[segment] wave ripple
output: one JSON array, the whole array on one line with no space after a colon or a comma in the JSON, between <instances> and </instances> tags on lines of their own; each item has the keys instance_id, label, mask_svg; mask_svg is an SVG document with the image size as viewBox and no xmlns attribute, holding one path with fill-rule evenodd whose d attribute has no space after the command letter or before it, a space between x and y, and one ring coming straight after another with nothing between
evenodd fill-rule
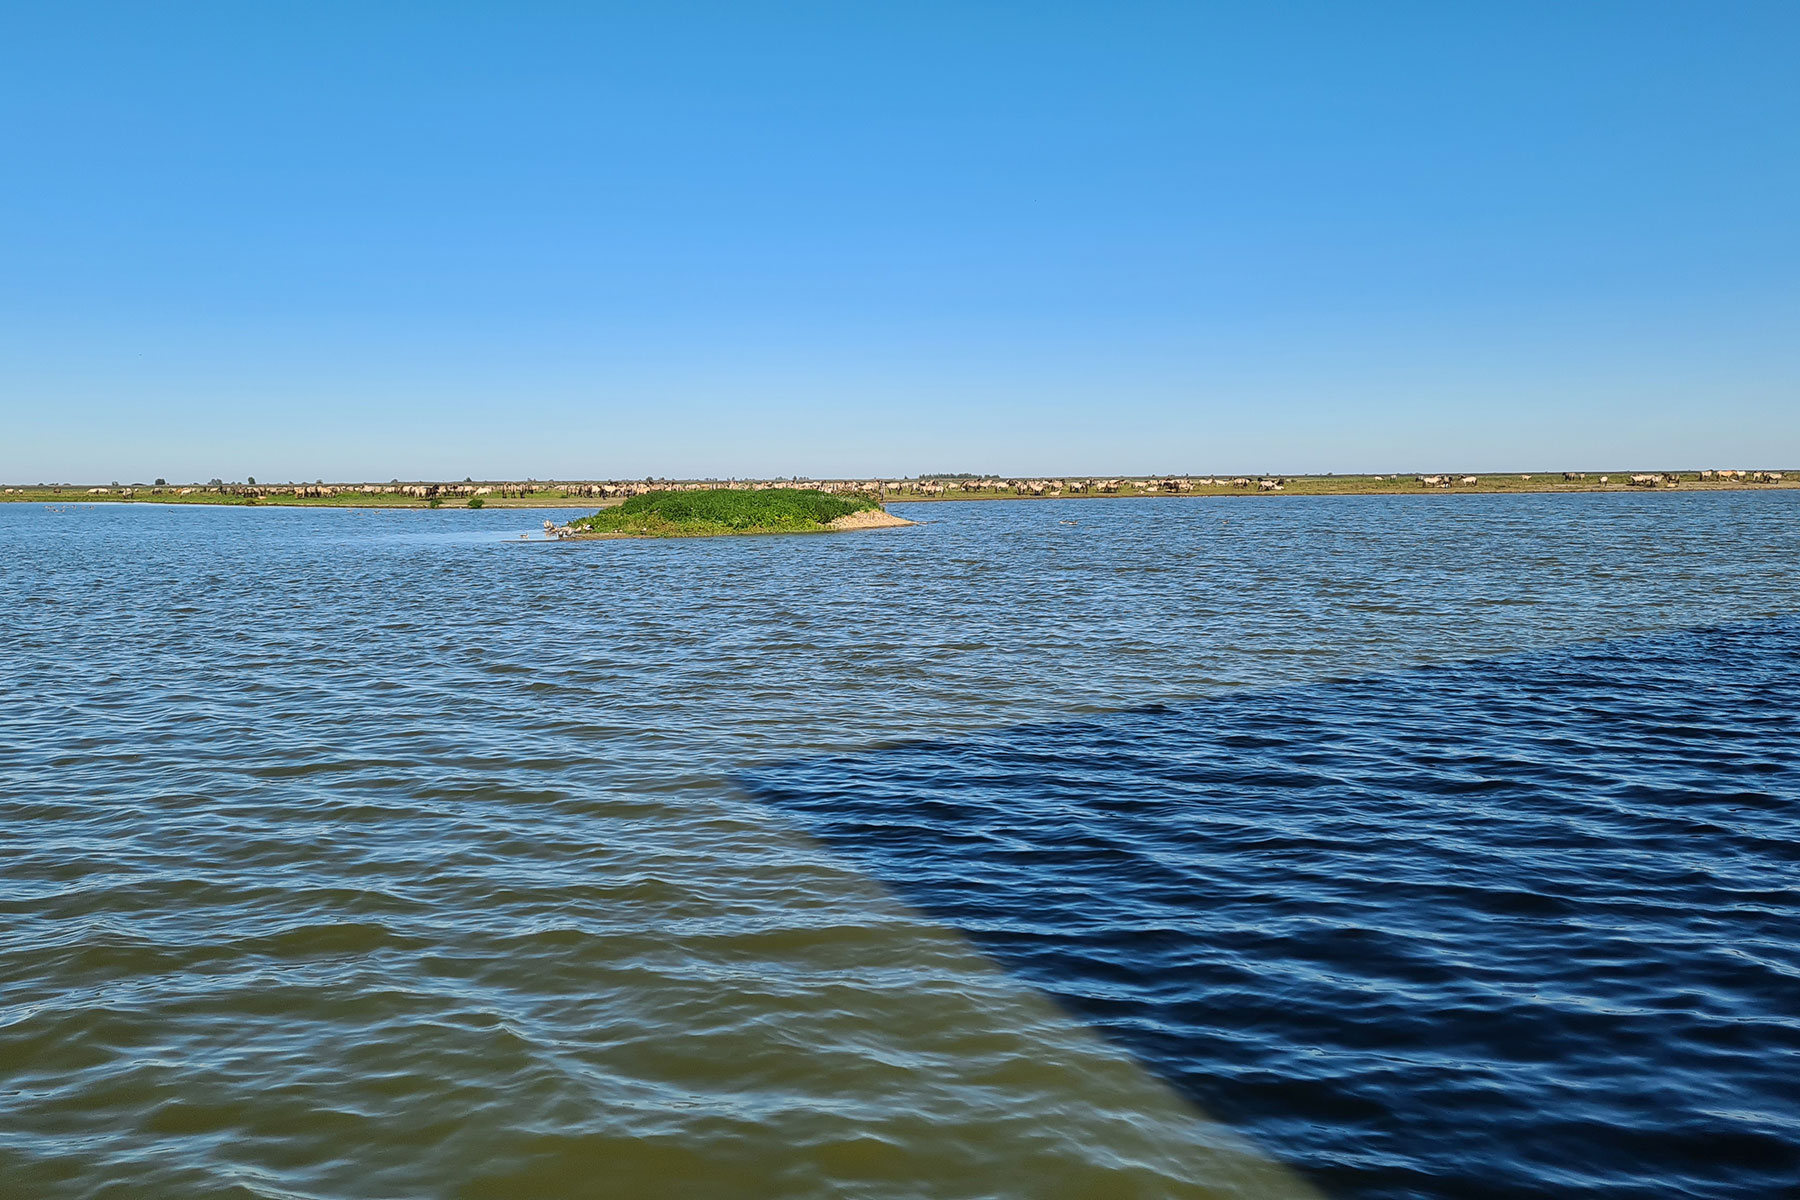
<instances>
[{"instance_id":1,"label":"wave ripple","mask_svg":"<svg viewBox=\"0 0 1800 1200\"><path fill-rule=\"evenodd\" d=\"M1052 724L780 766L746 776L751 788L1118 1041L1216 1114L1231 1118L1336 1194L1376 1197L1457 1196L1753 1197L1792 1193L1800 1181L1800 624L1793 621L1660 636Z\"/></svg>"},{"instance_id":2,"label":"wave ripple","mask_svg":"<svg viewBox=\"0 0 1800 1200\"><path fill-rule=\"evenodd\" d=\"M1307 1195L1196 1097L1334 1186L1376 1194L1643 1193L1653 1179L1706 1196L1768 1194L1791 1173L1793 935L1793 664L1780 622L1800 611L1798 493L1150 500L920 506L927 525L844 537L522 543L549 512L0 505L0 1198L347 1200L360 1197L1133 1198ZM763 761L801 764L764 773L777 807L749 799L732 778ZM1519 653L1611 638L1612 647L1527 662ZM1727 623L1740 630L1659 641L1669 630Z\"/></svg>"}]
</instances>

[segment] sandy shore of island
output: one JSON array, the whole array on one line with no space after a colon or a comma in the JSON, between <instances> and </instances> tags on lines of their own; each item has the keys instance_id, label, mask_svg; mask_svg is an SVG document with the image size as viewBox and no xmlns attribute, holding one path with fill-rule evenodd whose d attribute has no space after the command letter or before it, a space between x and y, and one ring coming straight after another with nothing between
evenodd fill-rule
<instances>
[{"instance_id":1,"label":"sandy shore of island","mask_svg":"<svg viewBox=\"0 0 1800 1200\"><path fill-rule=\"evenodd\" d=\"M827 529L839 531L908 526L919 523L899 517L882 509L873 509L847 514L827 523Z\"/></svg>"}]
</instances>

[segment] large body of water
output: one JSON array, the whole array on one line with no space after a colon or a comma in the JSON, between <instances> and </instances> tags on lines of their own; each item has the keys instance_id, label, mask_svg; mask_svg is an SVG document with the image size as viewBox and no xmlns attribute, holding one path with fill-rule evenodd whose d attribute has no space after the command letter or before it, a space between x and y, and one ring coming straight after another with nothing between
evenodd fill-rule
<instances>
[{"instance_id":1,"label":"large body of water","mask_svg":"<svg viewBox=\"0 0 1800 1200\"><path fill-rule=\"evenodd\" d=\"M674 542L520 543L542 513L0 505L0 1196L128 1197L1763 1197L1800 1192L1800 495L1253 498L897 506L929 524L860 534Z\"/></svg>"}]
</instances>

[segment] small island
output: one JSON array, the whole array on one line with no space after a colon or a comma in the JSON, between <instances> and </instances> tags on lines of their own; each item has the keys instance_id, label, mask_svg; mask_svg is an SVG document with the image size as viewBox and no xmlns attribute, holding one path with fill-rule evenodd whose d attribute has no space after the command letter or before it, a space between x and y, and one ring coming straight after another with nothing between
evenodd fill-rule
<instances>
[{"instance_id":1,"label":"small island","mask_svg":"<svg viewBox=\"0 0 1800 1200\"><path fill-rule=\"evenodd\" d=\"M778 533L811 533L913 525L911 521L888 514L876 500L858 495L831 495L816 489L773 487L765 488L727 488L697 491L654 491L559 526L549 526L549 533L558 538L694 537Z\"/></svg>"}]
</instances>

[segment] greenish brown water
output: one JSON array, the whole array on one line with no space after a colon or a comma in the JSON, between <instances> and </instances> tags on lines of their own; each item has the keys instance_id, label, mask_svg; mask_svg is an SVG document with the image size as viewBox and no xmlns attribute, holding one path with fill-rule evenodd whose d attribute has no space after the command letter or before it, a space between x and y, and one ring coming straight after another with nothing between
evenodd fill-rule
<instances>
[{"instance_id":1,"label":"greenish brown water","mask_svg":"<svg viewBox=\"0 0 1800 1200\"><path fill-rule=\"evenodd\" d=\"M1004 738L1008 729L1247 692L1275 694L1342 679L1795 614L1800 540L1787 494L921 505L922 526L842 536L518 545L540 513L0 507L8 700L1 718L0 1194L28 1196L1271 1196L1309 1194L1304 1146L1212 1120L1183 1081L987 945L810 822L740 786L746 772L795 761L860 763L907 739ZM1017 880L992 892L997 906L1038 902ZM1097 788L1142 786L1142 766Z\"/></svg>"}]
</instances>

